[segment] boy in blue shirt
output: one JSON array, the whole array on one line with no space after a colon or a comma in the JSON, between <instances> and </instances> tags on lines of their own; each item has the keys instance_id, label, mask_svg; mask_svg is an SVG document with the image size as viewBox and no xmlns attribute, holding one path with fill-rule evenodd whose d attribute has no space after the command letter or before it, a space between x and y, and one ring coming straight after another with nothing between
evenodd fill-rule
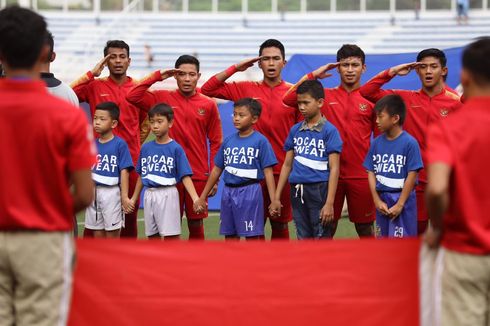
<instances>
[{"instance_id":1,"label":"boy in blue shirt","mask_svg":"<svg viewBox=\"0 0 490 326\"><path fill-rule=\"evenodd\" d=\"M92 178L96 184L94 202L86 209L85 218L85 228L93 231L94 237L119 237L121 230L124 225L123 209L126 210L129 203L128 192L129 172L134 169L127 143L122 139L113 135L113 129L117 127L120 115L120 111L117 105L112 102L104 102L97 105L94 113L93 122L94 131L100 136L96 140L97 149L98 153L97 158L97 162L92 169Z\"/></svg>"},{"instance_id":2,"label":"boy in blue shirt","mask_svg":"<svg viewBox=\"0 0 490 326\"><path fill-rule=\"evenodd\" d=\"M413 137L402 129L406 114L406 108L402 98L398 95L389 95L376 102L375 109L377 116L376 122L382 134L373 141L363 164L368 172L368 180L374 202L377 210L376 215L377 232L379 237L402 237L417 236L417 216L416 197L414 188L416 184L418 172L423 166L419 145Z\"/></svg>"},{"instance_id":3,"label":"boy in blue shirt","mask_svg":"<svg viewBox=\"0 0 490 326\"><path fill-rule=\"evenodd\" d=\"M154 106L148 113L151 129L155 136L155 140L147 143L142 146L136 169L139 176L131 202L131 207L134 208L143 185L146 189L144 197L144 209L145 231L146 236L151 239L170 239L174 238L178 239L181 233L181 226L179 196L176 184L181 181L195 203L198 198L195 188L191 179L192 173L190 165L182 147L169 136L169 130L172 126L174 115L172 108L163 102Z\"/></svg>"},{"instance_id":4,"label":"boy in blue shirt","mask_svg":"<svg viewBox=\"0 0 490 326\"><path fill-rule=\"evenodd\" d=\"M286 157L281 172L277 187L276 194L280 194L288 178L291 186L291 200L293 211L293 219L295 223L298 239L318 238L329 238L333 237L332 226L334 215L333 205L339 176L339 159L342 148L342 142L338 130L322 116L321 111L324 101L324 90L322 84L316 80L306 80L297 89L297 100L298 108L305 120L292 127L284 146ZM270 209L275 212L279 212L281 206L280 199L277 195Z\"/></svg>"},{"instance_id":5,"label":"boy in blue shirt","mask_svg":"<svg viewBox=\"0 0 490 326\"><path fill-rule=\"evenodd\" d=\"M195 209L202 209L206 205L205 200L224 170L224 178L225 186L223 190L221 201L221 215L220 234L225 236L227 240L243 237L250 239L264 237L264 215L262 191L260 181L265 178L271 201L274 197L275 185L272 167L278 163L270 143L262 134L254 130L253 126L259 119L262 107L257 100L250 98L243 98L234 103L233 122L238 131L225 139L215 157L215 165L209 177L205 187L198 201L195 205Z\"/></svg>"}]
</instances>

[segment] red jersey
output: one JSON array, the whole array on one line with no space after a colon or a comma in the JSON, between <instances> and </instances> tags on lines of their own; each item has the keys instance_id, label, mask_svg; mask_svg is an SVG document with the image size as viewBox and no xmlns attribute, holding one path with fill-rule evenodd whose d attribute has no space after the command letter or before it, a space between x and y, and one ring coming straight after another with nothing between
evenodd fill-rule
<instances>
[{"instance_id":1,"label":"red jersey","mask_svg":"<svg viewBox=\"0 0 490 326\"><path fill-rule=\"evenodd\" d=\"M134 164L138 163L137 162L140 150L140 110L135 106L126 101L126 95L135 84L131 77L127 77L126 82L121 85L117 84L109 77L95 79L90 71L71 84L80 102L85 102L89 103L92 116L93 116L97 104L110 101L116 103L120 110L120 119L118 125L114 130L114 134L121 137L127 142Z\"/></svg>"},{"instance_id":2,"label":"red jersey","mask_svg":"<svg viewBox=\"0 0 490 326\"><path fill-rule=\"evenodd\" d=\"M71 172L82 170L90 170L95 161L95 145L84 113L64 100L48 94L45 83L41 81L15 81L3 78L0 82L0 145L3 151L0 160L0 230L72 231L73 213L73 203L69 188Z\"/></svg>"},{"instance_id":3,"label":"red jersey","mask_svg":"<svg viewBox=\"0 0 490 326\"><path fill-rule=\"evenodd\" d=\"M361 96L359 89L349 92L341 86L334 88L325 88L325 100L322 109L322 113L338 130L343 141L342 153L340 155L340 179L367 179L366 169L362 165L369 149L372 132L376 130L375 125L376 117L373 104ZM289 106L297 107L297 95L295 89L286 95L283 99L284 103ZM309 74L302 79L314 79L313 75Z\"/></svg>"},{"instance_id":4,"label":"red jersey","mask_svg":"<svg viewBox=\"0 0 490 326\"><path fill-rule=\"evenodd\" d=\"M449 207L443 219L443 232L442 245L451 250L465 253L486 255L490 254L490 219L487 214L490 210L490 170L487 165L490 160L490 110L490 97L468 99L464 106L464 110L459 110L443 121L431 126L428 137L428 153L427 157L429 163L444 163L452 167L449 189L450 193Z\"/></svg>"},{"instance_id":5,"label":"red jersey","mask_svg":"<svg viewBox=\"0 0 490 326\"><path fill-rule=\"evenodd\" d=\"M227 82L220 82L214 75L201 88L202 93L208 96L234 101L247 97L254 98L260 102L262 106L262 112L260 117L254 128L265 136L271 144L274 152L279 163L273 167L273 173L278 176L285 158L284 144L291 128L296 122L300 120L298 111L283 104L282 99L283 95L288 91L292 85L283 81L278 85L274 87L270 87L263 81L259 82L247 81L225 83Z\"/></svg>"},{"instance_id":6,"label":"red jersey","mask_svg":"<svg viewBox=\"0 0 490 326\"><path fill-rule=\"evenodd\" d=\"M390 81L393 77L389 75L389 69L380 73L365 84L360 89L362 96L375 103L384 96L391 94L399 94L403 99L407 108L407 113L403 129L409 133L418 141L421 151L423 161L425 166L427 161L426 156L427 147L426 142L426 136L429 125L444 118L462 105L459 96L450 91L445 88L438 94L432 97L426 94L422 89L418 90L384 90L380 88L385 84ZM427 183L427 177L425 169L419 171L419 182L423 183Z\"/></svg>"},{"instance_id":7,"label":"red jersey","mask_svg":"<svg viewBox=\"0 0 490 326\"><path fill-rule=\"evenodd\" d=\"M222 133L221 122L218 109L216 103L208 97L197 92L193 95L189 97L184 96L180 91L176 90L171 91L163 90L148 91L148 88L154 83L162 80L160 71L155 71L151 76L143 80L128 93L126 97L127 101L143 110L148 111L157 103L165 103L173 107L174 113L174 122L172 127L169 132L170 137L176 140L183 148L193 171L192 180L207 180L210 170L214 165L214 157L218 151L222 142ZM211 156L209 156L208 150L208 146L206 138L209 139Z\"/></svg>"}]
</instances>

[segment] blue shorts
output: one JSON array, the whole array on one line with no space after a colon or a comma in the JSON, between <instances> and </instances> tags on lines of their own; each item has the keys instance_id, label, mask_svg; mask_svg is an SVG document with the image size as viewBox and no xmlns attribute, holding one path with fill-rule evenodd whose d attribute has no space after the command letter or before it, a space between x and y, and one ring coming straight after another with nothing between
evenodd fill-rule
<instances>
[{"instance_id":1,"label":"blue shorts","mask_svg":"<svg viewBox=\"0 0 490 326\"><path fill-rule=\"evenodd\" d=\"M264 213L262 191L260 183L256 183L239 187L233 187L225 186L221 198L221 211L220 215L221 221L220 230L220 234L225 236L236 235L242 237L248 237L264 235Z\"/></svg>"},{"instance_id":2,"label":"blue shorts","mask_svg":"<svg viewBox=\"0 0 490 326\"><path fill-rule=\"evenodd\" d=\"M320 213L326 201L328 189L328 182L319 182L317 183L293 184L292 183L290 192L291 196L291 201L293 212L293 218L296 228L298 239L310 239L331 238L333 237L332 226L331 224L324 226L320 220Z\"/></svg>"},{"instance_id":3,"label":"blue shorts","mask_svg":"<svg viewBox=\"0 0 490 326\"><path fill-rule=\"evenodd\" d=\"M397 238L412 237L417 237L417 207L415 191L412 191L409 196L400 215L393 220L377 211L376 215L377 235L383 237L393 237ZM396 204L402 192L380 192L379 195L380 199L386 203L389 208Z\"/></svg>"}]
</instances>

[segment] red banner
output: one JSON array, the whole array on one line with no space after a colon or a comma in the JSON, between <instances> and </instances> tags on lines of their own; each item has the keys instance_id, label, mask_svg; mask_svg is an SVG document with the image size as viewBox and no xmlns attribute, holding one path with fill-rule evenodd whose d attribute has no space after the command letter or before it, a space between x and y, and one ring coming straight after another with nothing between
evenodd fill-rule
<instances>
[{"instance_id":1,"label":"red banner","mask_svg":"<svg viewBox=\"0 0 490 326\"><path fill-rule=\"evenodd\" d=\"M79 240L72 307L69 325L146 325L248 325L315 325L370 326L374 325L407 326L419 326L418 270L419 240L347 240L304 242L174 242L118 240Z\"/></svg>"}]
</instances>

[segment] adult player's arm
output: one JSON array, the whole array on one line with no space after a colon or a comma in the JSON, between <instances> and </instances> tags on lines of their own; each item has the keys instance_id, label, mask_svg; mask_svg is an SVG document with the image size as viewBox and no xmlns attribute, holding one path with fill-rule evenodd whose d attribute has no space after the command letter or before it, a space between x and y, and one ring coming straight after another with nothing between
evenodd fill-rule
<instances>
[{"instance_id":1,"label":"adult player's arm","mask_svg":"<svg viewBox=\"0 0 490 326\"><path fill-rule=\"evenodd\" d=\"M394 94L396 92L393 90L387 90L381 89L382 86L390 81L394 76L389 73L390 69L381 72L366 83L362 86L361 86L359 90L362 96L371 102L375 103L383 97L390 94Z\"/></svg>"},{"instance_id":2,"label":"adult player's arm","mask_svg":"<svg viewBox=\"0 0 490 326\"><path fill-rule=\"evenodd\" d=\"M384 215L388 215L389 213L388 207L387 207L386 203L381 200L378 193L376 189L376 178L374 172L368 170L368 182L373 201L377 210Z\"/></svg>"},{"instance_id":3,"label":"adult player's arm","mask_svg":"<svg viewBox=\"0 0 490 326\"><path fill-rule=\"evenodd\" d=\"M288 106L293 107L297 107L297 95L296 90L300 84L307 80L311 79L315 79L311 73L304 75L298 82L291 87L289 89L284 95L282 99L283 103Z\"/></svg>"},{"instance_id":4,"label":"adult player's arm","mask_svg":"<svg viewBox=\"0 0 490 326\"><path fill-rule=\"evenodd\" d=\"M334 217L334 211L333 206L338 183L340 167L340 154L336 152L333 152L329 154L328 162L329 160L329 172L328 189L326 201L320 212L320 218L323 224L325 225L333 221Z\"/></svg>"},{"instance_id":5,"label":"adult player's arm","mask_svg":"<svg viewBox=\"0 0 490 326\"><path fill-rule=\"evenodd\" d=\"M433 234L425 238L430 247L435 247L439 245L442 227L442 222L443 216L449 205L449 186L451 173L452 169L451 166L443 162L434 162L436 163L429 164L427 169L428 181L427 187L425 191L426 199L426 204L431 223Z\"/></svg>"},{"instance_id":6,"label":"adult player's arm","mask_svg":"<svg viewBox=\"0 0 490 326\"><path fill-rule=\"evenodd\" d=\"M440 241L442 229L442 218L449 205L449 190L450 178L455 160L448 138L448 132L444 130L444 125L442 121L430 126L427 138L427 169L428 183L425 191L427 208L432 227L426 236L425 240L430 247L437 247Z\"/></svg>"},{"instance_id":7,"label":"adult player's arm","mask_svg":"<svg viewBox=\"0 0 490 326\"><path fill-rule=\"evenodd\" d=\"M152 92L148 90L153 84L162 80L162 73L158 70L150 74L145 77L126 94L126 100L140 109L146 112L150 110L152 106L158 102L157 96Z\"/></svg>"},{"instance_id":8,"label":"adult player's arm","mask_svg":"<svg viewBox=\"0 0 490 326\"><path fill-rule=\"evenodd\" d=\"M414 189L417 177L418 171L409 171L403 187L399 198L396 204L389 208L389 218L393 219L397 218L401 213L408 198L412 190Z\"/></svg>"},{"instance_id":9,"label":"adult player's arm","mask_svg":"<svg viewBox=\"0 0 490 326\"><path fill-rule=\"evenodd\" d=\"M235 101L243 97L243 95L240 89L240 84L235 82L229 83L225 83L226 80L234 74L239 71L244 71L253 66L255 62L259 61L261 57L254 57L256 58L247 59L237 64L231 66L225 70L215 75L203 84L201 88L201 92L205 95L218 98Z\"/></svg>"},{"instance_id":10,"label":"adult player's arm","mask_svg":"<svg viewBox=\"0 0 490 326\"><path fill-rule=\"evenodd\" d=\"M206 128L206 134L209 141L210 147L210 169L212 170L214 166L214 160L217 153L218 152L223 141L223 134L221 121L220 116L217 105L213 102L212 108L210 114L209 121Z\"/></svg>"},{"instance_id":11,"label":"adult player's arm","mask_svg":"<svg viewBox=\"0 0 490 326\"><path fill-rule=\"evenodd\" d=\"M90 85L92 81L94 81L96 77L100 76L100 75L107 63L111 55L107 55L94 66L94 68L83 75L70 84L71 87L74 91L80 102L89 102L89 97Z\"/></svg>"},{"instance_id":12,"label":"adult player's arm","mask_svg":"<svg viewBox=\"0 0 490 326\"><path fill-rule=\"evenodd\" d=\"M94 183L92 179L92 174L91 169L84 169L78 170L72 172L71 176L72 186L73 192L72 190L73 209L75 213L77 213L82 210L89 206L93 200L94 194Z\"/></svg>"},{"instance_id":13,"label":"adult player's arm","mask_svg":"<svg viewBox=\"0 0 490 326\"><path fill-rule=\"evenodd\" d=\"M271 203L270 210L277 212L280 217L281 206L280 199L283 190L285 186L292 169L292 164L294 157L294 151L289 149L286 153L285 159L281 170L277 186L275 193L274 199Z\"/></svg>"}]
</instances>

